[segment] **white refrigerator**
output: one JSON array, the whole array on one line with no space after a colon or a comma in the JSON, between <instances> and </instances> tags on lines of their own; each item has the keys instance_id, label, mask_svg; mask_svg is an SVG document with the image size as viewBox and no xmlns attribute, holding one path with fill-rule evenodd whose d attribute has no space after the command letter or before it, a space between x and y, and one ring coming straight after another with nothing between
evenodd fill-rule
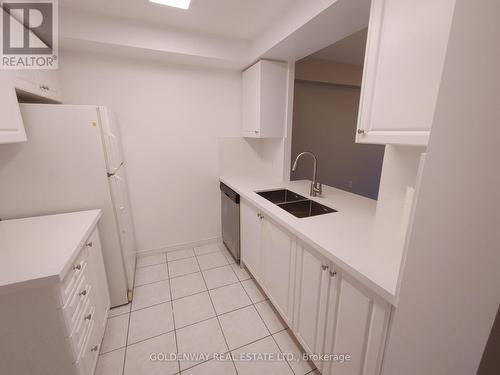
<instances>
[{"instance_id":1,"label":"white refrigerator","mask_svg":"<svg viewBox=\"0 0 500 375\"><path fill-rule=\"evenodd\" d=\"M124 162L118 125L115 116L105 107L78 105L20 104L28 142L0 145L0 220L68 212L99 208L104 212L99 225L112 307L128 303L133 287L135 266L136 244L125 173L126 166Z\"/></svg>"}]
</instances>

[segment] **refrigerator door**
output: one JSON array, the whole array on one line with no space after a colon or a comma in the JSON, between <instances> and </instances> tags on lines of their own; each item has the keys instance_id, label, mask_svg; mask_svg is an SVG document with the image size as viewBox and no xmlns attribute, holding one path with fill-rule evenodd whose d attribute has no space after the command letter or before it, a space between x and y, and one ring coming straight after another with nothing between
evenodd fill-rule
<instances>
[{"instance_id":1,"label":"refrigerator door","mask_svg":"<svg viewBox=\"0 0 500 375\"><path fill-rule=\"evenodd\" d=\"M127 279L113 202L112 202L100 127L100 118L97 106L33 104L19 104L29 141L0 147L0 218L5 219L54 214L100 208L104 212L99 224L102 247L112 306L117 306L127 303Z\"/></svg>"},{"instance_id":2,"label":"refrigerator door","mask_svg":"<svg viewBox=\"0 0 500 375\"><path fill-rule=\"evenodd\" d=\"M132 218L129 201L125 172L125 165L122 165L116 172L115 174L109 177L112 197L119 230L119 233L125 267L129 290L133 289L134 276L135 272L136 250L136 243Z\"/></svg>"},{"instance_id":3,"label":"refrigerator door","mask_svg":"<svg viewBox=\"0 0 500 375\"><path fill-rule=\"evenodd\" d=\"M116 173L124 161L120 137L120 132L117 120L115 114L105 107L98 107L100 118L101 131L103 138L107 169L109 174Z\"/></svg>"}]
</instances>

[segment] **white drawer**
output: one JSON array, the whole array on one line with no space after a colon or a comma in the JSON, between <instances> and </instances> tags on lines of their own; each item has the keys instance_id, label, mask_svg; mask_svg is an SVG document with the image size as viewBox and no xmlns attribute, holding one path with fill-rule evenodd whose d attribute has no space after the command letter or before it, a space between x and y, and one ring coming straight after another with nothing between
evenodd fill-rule
<instances>
[{"instance_id":1,"label":"white drawer","mask_svg":"<svg viewBox=\"0 0 500 375\"><path fill-rule=\"evenodd\" d=\"M92 291L92 286L89 281L87 271L80 275L73 293L69 298L63 308L64 315L71 333L74 330L77 319L80 314L88 298Z\"/></svg>"},{"instance_id":2,"label":"white drawer","mask_svg":"<svg viewBox=\"0 0 500 375\"><path fill-rule=\"evenodd\" d=\"M80 277L87 269L87 260L88 256L86 247L84 247L68 272L64 278L62 282L62 294L63 306L66 305L69 298L74 292Z\"/></svg>"},{"instance_id":3,"label":"white drawer","mask_svg":"<svg viewBox=\"0 0 500 375\"><path fill-rule=\"evenodd\" d=\"M88 331L91 324L95 319L94 318L95 308L91 302L91 295L88 295L80 314L78 314L76 320L73 331L71 332L70 339L72 343L74 350L75 356L78 356L82 349L83 343Z\"/></svg>"},{"instance_id":4,"label":"white drawer","mask_svg":"<svg viewBox=\"0 0 500 375\"><path fill-rule=\"evenodd\" d=\"M96 364L100 350L100 346L101 340L99 336L99 330L96 322L92 320L88 331L82 346L82 350L79 355L76 363L79 368L82 375L92 375L94 372Z\"/></svg>"}]
</instances>

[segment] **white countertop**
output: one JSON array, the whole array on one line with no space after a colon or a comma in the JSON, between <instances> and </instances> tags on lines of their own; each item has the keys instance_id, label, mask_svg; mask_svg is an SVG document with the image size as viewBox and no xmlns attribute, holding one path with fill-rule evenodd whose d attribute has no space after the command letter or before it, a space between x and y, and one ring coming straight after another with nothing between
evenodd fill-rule
<instances>
[{"instance_id":1,"label":"white countertop","mask_svg":"<svg viewBox=\"0 0 500 375\"><path fill-rule=\"evenodd\" d=\"M96 225L101 215L101 210L86 211L46 216L0 221L0 289L15 286L23 283L50 279L54 278L61 280Z\"/></svg>"},{"instance_id":2,"label":"white countertop","mask_svg":"<svg viewBox=\"0 0 500 375\"><path fill-rule=\"evenodd\" d=\"M402 224L382 218L376 214L377 201L323 185L323 197L309 197L310 180L274 183L267 181L261 181L238 177L222 176L220 180L258 208L307 244L311 246L389 302L395 305L398 279L404 245L405 231ZM254 192L272 189L285 188L337 210L339 212L306 218L297 218Z\"/></svg>"}]
</instances>

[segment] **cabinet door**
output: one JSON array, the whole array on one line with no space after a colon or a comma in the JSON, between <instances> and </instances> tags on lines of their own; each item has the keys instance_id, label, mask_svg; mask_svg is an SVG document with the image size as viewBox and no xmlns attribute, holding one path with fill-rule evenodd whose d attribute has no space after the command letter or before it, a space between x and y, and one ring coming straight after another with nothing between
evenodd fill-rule
<instances>
[{"instance_id":1,"label":"cabinet door","mask_svg":"<svg viewBox=\"0 0 500 375\"><path fill-rule=\"evenodd\" d=\"M354 280L345 275L339 273L337 277L338 289L338 298L336 298L336 314L332 315L335 325L327 324L327 341L331 346L325 348L325 352L339 354L349 354L352 359L343 363L339 361L330 361L329 365L325 364L323 373L334 375L379 375L381 363L383 354L390 311L390 305L380 299Z\"/></svg>"},{"instance_id":2,"label":"cabinet door","mask_svg":"<svg viewBox=\"0 0 500 375\"><path fill-rule=\"evenodd\" d=\"M263 138L276 138L284 137L285 133L285 126L288 96L288 72L286 63L281 62L261 60L243 72L242 83L242 133L243 137Z\"/></svg>"},{"instance_id":3,"label":"cabinet door","mask_svg":"<svg viewBox=\"0 0 500 375\"><path fill-rule=\"evenodd\" d=\"M293 237L269 220L264 217L262 228L261 250L262 262L262 283L267 294L275 306L286 319L290 325L293 308L292 304L293 298L292 292L293 288L294 245Z\"/></svg>"},{"instance_id":4,"label":"cabinet door","mask_svg":"<svg viewBox=\"0 0 500 375\"><path fill-rule=\"evenodd\" d=\"M288 96L288 78L287 63L272 61L262 61L260 83L261 88L260 97L260 137L269 138L280 138L285 136L285 127Z\"/></svg>"},{"instance_id":5,"label":"cabinet door","mask_svg":"<svg viewBox=\"0 0 500 375\"><path fill-rule=\"evenodd\" d=\"M314 252L308 249L299 243L297 246L297 278L295 299L294 330L298 339L308 353L317 353L322 352L323 347L324 331L327 297L329 281L328 274L328 263L321 257ZM316 366L320 367L321 363L315 363Z\"/></svg>"},{"instance_id":6,"label":"cabinet door","mask_svg":"<svg viewBox=\"0 0 500 375\"><path fill-rule=\"evenodd\" d=\"M14 86L12 76L5 71L0 71L0 103L2 103L2 109L0 112L0 144L5 143L13 143L26 141L26 135Z\"/></svg>"},{"instance_id":7,"label":"cabinet door","mask_svg":"<svg viewBox=\"0 0 500 375\"><path fill-rule=\"evenodd\" d=\"M424 0L420 1L404 0L372 0L358 123L357 143L382 143L426 145L432 123L448 41L455 0Z\"/></svg>"},{"instance_id":8,"label":"cabinet door","mask_svg":"<svg viewBox=\"0 0 500 375\"><path fill-rule=\"evenodd\" d=\"M261 74L260 63L257 63L243 72L242 77L242 135L245 137L259 137L260 129L260 87Z\"/></svg>"},{"instance_id":9,"label":"cabinet door","mask_svg":"<svg viewBox=\"0 0 500 375\"><path fill-rule=\"evenodd\" d=\"M252 206L244 200L241 200L240 205L240 209L241 255L241 259L244 264L258 281L262 282L261 255L261 235L262 221L260 218L260 213Z\"/></svg>"}]
</instances>

